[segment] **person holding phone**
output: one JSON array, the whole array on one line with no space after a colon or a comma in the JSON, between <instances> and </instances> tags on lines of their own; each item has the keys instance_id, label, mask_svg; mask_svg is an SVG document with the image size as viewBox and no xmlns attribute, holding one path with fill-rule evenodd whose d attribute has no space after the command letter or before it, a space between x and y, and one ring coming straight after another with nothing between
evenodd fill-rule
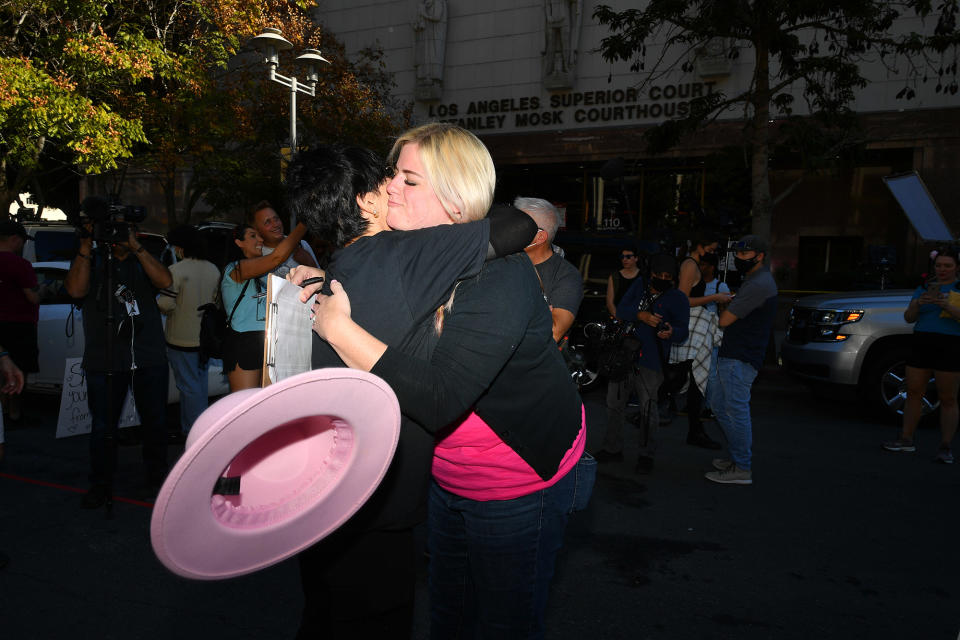
<instances>
[{"instance_id":1,"label":"person holding phone","mask_svg":"<svg viewBox=\"0 0 960 640\"><path fill-rule=\"evenodd\" d=\"M950 465L954 460L951 447L957 428L958 416L957 393L960 382L960 286L958 279L958 252L956 246L937 251L934 260L934 278L916 290L910 303L904 313L904 319L909 323L915 323L910 355L907 360L905 377L907 392L901 432L898 438L883 444L884 449L895 452L915 452L916 448L913 438L921 416L923 396L930 377L934 377L940 404L941 444L933 461Z\"/></svg>"}]
</instances>

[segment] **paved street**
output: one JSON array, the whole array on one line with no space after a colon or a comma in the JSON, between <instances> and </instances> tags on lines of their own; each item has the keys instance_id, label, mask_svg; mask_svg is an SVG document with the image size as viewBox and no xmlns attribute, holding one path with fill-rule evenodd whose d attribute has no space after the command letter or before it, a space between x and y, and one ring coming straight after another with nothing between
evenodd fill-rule
<instances>
[{"instance_id":1,"label":"paved street","mask_svg":"<svg viewBox=\"0 0 960 640\"><path fill-rule=\"evenodd\" d=\"M702 479L713 453L684 445L685 417L663 430L663 441L652 476L634 477L629 462L603 467L590 509L572 519L549 605L548 639L661 639L956 638L960 627L955 546L960 526L956 498L960 484L960 468L930 463L938 441L935 428L920 431L918 454L890 454L878 446L895 429L864 418L838 394L819 396L775 372L764 372L754 390L755 448L754 487L719 486ZM158 564L149 546L149 507L118 501L113 520L79 508L80 490L86 487L86 437L54 440L57 404L48 397L29 397L30 426L7 433L7 458L0 466L0 545L11 561L0 573L0 635L6 640L44 638L290 638L295 632L301 601L295 563L288 562L257 574L225 582L203 583L177 579ZM138 447L123 447L118 494L132 496L140 468ZM590 443L595 448L603 436L602 392L587 397ZM421 576L416 638L427 636L425 586Z\"/></svg>"}]
</instances>

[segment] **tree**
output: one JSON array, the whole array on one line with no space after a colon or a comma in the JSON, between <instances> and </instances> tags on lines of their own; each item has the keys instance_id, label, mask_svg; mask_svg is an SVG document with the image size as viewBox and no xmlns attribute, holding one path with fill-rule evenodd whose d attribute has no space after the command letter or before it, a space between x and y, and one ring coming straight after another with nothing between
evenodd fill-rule
<instances>
[{"instance_id":1,"label":"tree","mask_svg":"<svg viewBox=\"0 0 960 640\"><path fill-rule=\"evenodd\" d=\"M219 212L242 211L261 198L278 199L284 150L288 150L289 91L268 81L259 54L235 57L229 68L211 77L211 87L205 94L174 101L154 101L152 145L131 160L132 164L155 173L165 190L168 223L172 226L190 221L196 205L202 200ZM392 99L393 81L384 71L380 52L370 50L362 51L356 60L348 60L342 44L311 18L308 10L280 2L270 11L265 11L248 28L244 39L268 26L276 27L295 44L292 52L281 53L281 70L297 69L291 59L304 48L320 48L331 64L322 66L315 97L298 96L298 143L303 147L317 142L347 141L381 150L406 121L405 113ZM177 176L190 176L185 189L177 189Z\"/></svg>"},{"instance_id":2,"label":"tree","mask_svg":"<svg viewBox=\"0 0 960 640\"><path fill-rule=\"evenodd\" d=\"M684 71L693 71L696 54L716 38L727 45L730 57L738 57L742 51L752 50L754 62L750 86L734 96L717 91L692 100L687 118L664 122L647 133L651 152L657 152L674 145L690 133L740 108L745 120L744 140L750 154L753 232L769 238L772 210L778 200L771 199L768 164L774 130L771 114L792 116L794 104L792 89L800 88L816 126L793 117L782 133L797 133L807 151L818 149L833 153L854 141L850 105L856 90L867 85L861 64L874 58L904 77L906 83L898 98L913 98L918 81L936 75L936 91L958 92L957 67L960 32L957 28L958 0L941 0L935 10L930 0L652 0L643 8L617 12L604 4L595 8L594 17L612 32L601 42L601 53L608 62L629 61L633 72L648 71L644 84L649 83L679 65ZM900 17L913 15L936 20L932 29L923 33L897 33L895 24ZM811 142L813 133L827 133L832 142ZM648 45L655 60L646 70Z\"/></svg>"},{"instance_id":3,"label":"tree","mask_svg":"<svg viewBox=\"0 0 960 640\"><path fill-rule=\"evenodd\" d=\"M6 203L33 181L45 155L69 158L69 163L82 171L93 172L116 167L118 158L129 157L133 145L146 140L142 123L114 108L116 95L135 89L138 83L153 75L161 64L161 52L134 24L123 26L124 14L121 10L112 15L105 3L82 0L67 2L35 3L25 0L0 1L0 100L0 197ZM102 29L106 22L118 23L111 36ZM7 216L4 206L0 215Z\"/></svg>"},{"instance_id":4,"label":"tree","mask_svg":"<svg viewBox=\"0 0 960 640\"><path fill-rule=\"evenodd\" d=\"M284 91L265 90L260 65L233 65L245 42L265 26L280 26L299 47L326 45L337 53L314 105L303 108L305 133L334 138L332 127L363 133L358 140L374 140L397 127L402 118L392 115L389 102L389 82L374 52L356 62L345 61L342 48L311 19L316 0L152 0L146 3L117 0L0 0L0 153L0 198L9 203L25 186L42 195L43 172L51 166L65 167L75 174L97 174L136 166L152 172L163 187L169 225L187 221L195 204L207 194L219 203L238 198L237 184L275 185L279 171L279 151L286 139L280 133L289 101ZM177 189L177 176L185 173L192 176L185 195Z\"/></svg>"}]
</instances>

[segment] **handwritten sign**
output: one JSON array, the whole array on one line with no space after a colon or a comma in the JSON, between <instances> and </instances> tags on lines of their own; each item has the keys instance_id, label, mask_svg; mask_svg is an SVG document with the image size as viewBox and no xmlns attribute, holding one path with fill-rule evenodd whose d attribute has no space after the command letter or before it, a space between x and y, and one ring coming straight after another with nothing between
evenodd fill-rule
<instances>
[{"instance_id":1,"label":"handwritten sign","mask_svg":"<svg viewBox=\"0 0 960 640\"><path fill-rule=\"evenodd\" d=\"M87 397L87 386L81 358L66 358L65 368L56 434L56 438L60 438L90 433L92 426L92 420L88 406ZM137 412L130 389L128 390L120 418L119 427L122 428L140 424L140 418Z\"/></svg>"}]
</instances>

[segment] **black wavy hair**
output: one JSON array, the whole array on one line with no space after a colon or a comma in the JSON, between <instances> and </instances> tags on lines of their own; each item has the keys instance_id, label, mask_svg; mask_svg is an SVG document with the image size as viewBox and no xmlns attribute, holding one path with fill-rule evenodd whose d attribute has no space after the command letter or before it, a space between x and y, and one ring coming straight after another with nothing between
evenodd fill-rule
<instances>
[{"instance_id":1,"label":"black wavy hair","mask_svg":"<svg viewBox=\"0 0 960 640\"><path fill-rule=\"evenodd\" d=\"M377 190L381 184L393 175L382 158L372 151L359 147L334 144L320 146L298 153L288 167L286 186L287 204L298 220L303 221L314 236L330 243L336 248L341 248L364 233L369 223L362 217L356 198Z\"/></svg>"},{"instance_id":2,"label":"black wavy hair","mask_svg":"<svg viewBox=\"0 0 960 640\"><path fill-rule=\"evenodd\" d=\"M240 248L236 244L235 242L230 242L227 251L227 263L242 260L246 257L245 256ZM233 239L236 240L243 241L246 230L251 229L255 230L253 226L247 223L241 223L234 228L232 234Z\"/></svg>"}]
</instances>

